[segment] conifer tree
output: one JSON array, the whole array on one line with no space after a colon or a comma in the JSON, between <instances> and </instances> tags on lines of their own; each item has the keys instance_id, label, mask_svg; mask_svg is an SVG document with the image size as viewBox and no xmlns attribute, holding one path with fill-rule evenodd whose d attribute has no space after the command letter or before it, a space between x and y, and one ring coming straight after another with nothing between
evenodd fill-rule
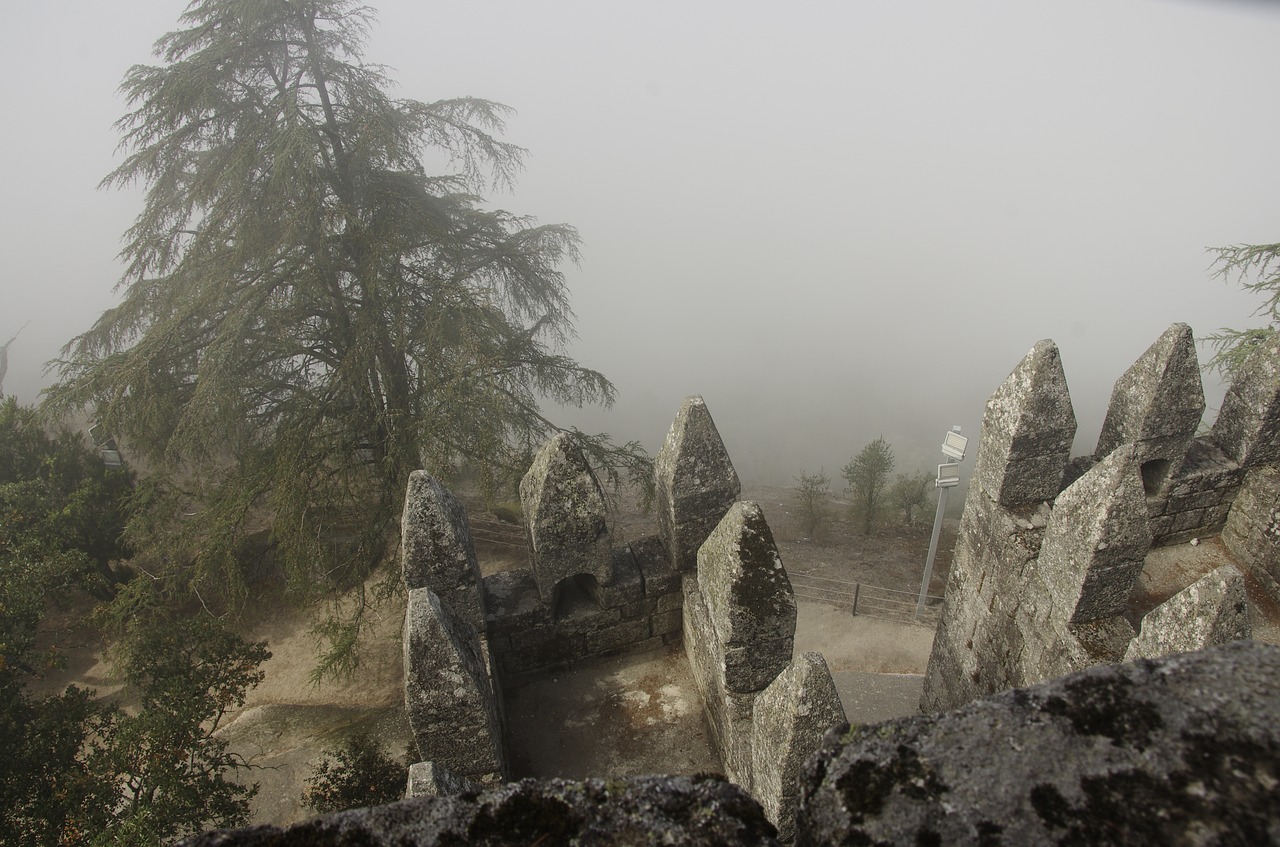
<instances>
[{"instance_id":1,"label":"conifer tree","mask_svg":"<svg viewBox=\"0 0 1280 847\"><path fill-rule=\"evenodd\" d=\"M196 0L154 48L159 64L134 66L121 85L132 109L118 122L126 157L103 186L145 185L145 205L126 235L121 301L64 349L49 403L56 412L91 406L102 425L146 463L132 536L170 563L166 585L175 593L204 585L234 598L246 592L238 548L256 515L270 516L274 554L296 585L330 595L363 582L386 556L409 472L422 466L447 479L463 467L491 487L524 471L520 460L555 427L538 408L542 398L565 404L612 403L614 385L562 352L574 328L561 266L578 256L578 234L568 225L545 225L483 204L481 191L510 188L525 151L499 138L508 107L471 97L427 102L392 97L387 70L362 58L372 12L353 0ZM605 437L580 435L583 445L616 483L619 473L643 474L647 461L638 445L612 446ZM328 631L341 646L355 643L350 625ZM450 163L443 176L428 171L427 156ZM342 649L332 670L352 658Z\"/></svg>"}]
</instances>

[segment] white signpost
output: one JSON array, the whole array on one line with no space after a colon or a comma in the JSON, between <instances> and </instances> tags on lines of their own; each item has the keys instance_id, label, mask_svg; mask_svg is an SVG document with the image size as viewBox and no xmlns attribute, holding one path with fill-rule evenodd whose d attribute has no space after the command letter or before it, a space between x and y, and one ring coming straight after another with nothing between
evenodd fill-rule
<instances>
[{"instance_id":1,"label":"white signpost","mask_svg":"<svg viewBox=\"0 0 1280 847\"><path fill-rule=\"evenodd\" d=\"M960 433L960 426L955 426L945 434L941 450L945 459L953 460L938 465L935 487L940 489L934 524L916 611L916 617L920 617L924 610L948 497L949 490L959 484L959 466L965 455L968 439Z\"/></svg>"}]
</instances>

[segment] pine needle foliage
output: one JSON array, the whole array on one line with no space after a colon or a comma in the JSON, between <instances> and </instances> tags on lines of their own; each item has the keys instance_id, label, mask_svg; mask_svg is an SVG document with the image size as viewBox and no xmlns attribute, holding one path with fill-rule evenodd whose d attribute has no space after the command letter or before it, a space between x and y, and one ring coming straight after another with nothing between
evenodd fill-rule
<instances>
[{"instance_id":1,"label":"pine needle foliage","mask_svg":"<svg viewBox=\"0 0 1280 847\"><path fill-rule=\"evenodd\" d=\"M1208 249L1215 257L1211 267L1213 277L1227 281L1236 280L1245 290L1265 296L1264 302L1253 313L1259 316L1266 316L1268 327L1244 329L1223 328L1203 339L1216 351L1204 366L1204 370L1216 370L1225 377L1233 377L1257 347L1274 337L1280 324L1280 243L1255 245L1240 244Z\"/></svg>"},{"instance_id":2,"label":"pine needle foliage","mask_svg":"<svg viewBox=\"0 0 1280 847\"><path fill-rule=\"evenodd\" d=\"M274 555L295 587L326 598L364 582L387 556L409 472L421 466L448 480L464 469L495 491L523 473L525 455L557 427L539 411L542 399L572 405L613 402L614 385L562 352L574 326L561 266L578 258L579 235L568 225L548 225L483 204L482 190L510 188L526 151L499 138L508 107L469 97L426 102L392 97L387 69L362 59L372 10L349 0L196 0L154 48L159 64L134 66L121 84L132 110L118 122L124 161L103 180L103 187L145 186L145 205L125 237L121 301L64 349L47 406L56 413L87 407L150 471L139 484L132 539L167 564L165 588L176 596L201 589L237 602L248 596L239 551L253 520L269 515ZM584 447L611 481L643 478L649 464L640 446L579 434ZM344 623L335 641L350 650L358 615ZM432 175L423 162L447 160L451 172Z\"/></svg>"}]
</instances>

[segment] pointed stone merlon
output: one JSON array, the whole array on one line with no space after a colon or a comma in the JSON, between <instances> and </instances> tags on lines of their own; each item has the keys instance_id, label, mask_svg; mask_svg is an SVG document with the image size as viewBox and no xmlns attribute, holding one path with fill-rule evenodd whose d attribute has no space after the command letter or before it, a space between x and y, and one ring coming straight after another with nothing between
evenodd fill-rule
<instances>
[{"instance_id":1,"label":"pointed stone merlon","mask_svg":"<svg viewBox=\"0 0 1280 847\"><path fill-rule=\"evenodd\" d=\"M702 396L695 395L686 399L679 410L655 461L656 502L661 536L673 563L678 570L691 573L696 565L698 549L740 494L741 484Z\"/></svg>"},{"instance_id":2,"label":"pointed stone merlon","mask_svg":"<svg viewBox=\"0 0 1280 847\"><path fill-rule=\"evenodd\" d=\"M484 608L480 587L481 577L465 508L450 491L425 471L417 470L410 475L402 518L402 542L401 551L404 582L407 590L428 588L481 635L485 630Z\"/></svg>"},{"instance_id":3,"label":"pointed stone merlon","mask_svg":"<svg viewBox=\"0 0 1280 847\"><path fill-rule=\"evenodd\" d=\"M458 775L483 783L506 778L507 768L498 708L475 631L463 622L427 588L409 591L404 636L406 710L421 761L432 761Z\"/></svg>"},{"instance_id":4,"label":"pointed stone merlon","mask_svg":"<svg viewBox=\"0 0 1280 847\"><path fill-rule=\"evenodd\" d=\"M1176 322L1158 338L1116 382L1094 456L1100 460L1122 445L1133 444L1146 492L1156 494L1180 468L1203 414L1205 403L1194 339L1189 325Z\"/></svg>"},{"instance_id":5,"label":"pointed stone merlon","mask_svg":"<svg viewBox=\"0 0 1280 847\"><path fill-rule=\"evenodd\" d=\"M1249 356L1224 398L1212 432L1213 441L1232 459L1246 469L1254 466L1280 463L1280 335L1273 335Z\"/></svg>"},{"instance_id":6,"label":"pointed stone merlon","mask_svg":"<svg viewBox=\"0 0 1280 847\"><path fill-rule=\"evenodd\" d=\"M1125 662L1196 650L1252 637L1244 577L1233 567L1228 565L1211 572L1152 610L1143 618L1138 636L1132 641L1124 658Z\"/></svg>"},{"instance_id":7,"label":"pointed stone merlon","mask_svg":"<svg viewBox=\"0 0 1280 847\"><path fill-rule=\"evenodd\" d=\"M1047 617L1075 629L1077 637L1096 659L1104 655L1117 660L1134 633L1123 617L1151 543L1143 485L1129 446L1111 453L1058 496L1047 527L1035 569L1036 578L1046 587L1052 606Z\"/></svg>"},{"instance_id":8,"label":"pointed stone merlon","mask_svg":"<svg viewBox=\"0 0 1280 847\"><path fill-rule=\"evenodd\" d=\"M580 448L567 433L558 433L543 445L520 484L520 492L533 571L539 594L545 603L553 603L555 587L564 579L581 574L590 574L601 585L613 585L614 579L611 547L603 493Z\"/></svg>"},{"instance_id":9,"label":"pointed stone merlon","mask_svg":"<svg viewBox=\"0 0 1280 847\"><path fill-rule=\"evenodd\" d=\"M826 731L848 722L828 666L820 653L806 652L796 657L756 700L754 705L752 750L753 768L752 794L759 800L767 816L778 828L780 842L789 843L794 840L794 830L800 790L799 781L803 764L820 746Z\"/></svg>"},{"instance_id":10,"label":"pointed stone merlon","mask_svg":"<svg viewBox=\"0 0 1280 847\"><path fill-rule=\"evenodd\" d=\"M983 418L978 457L973 478L993 501L1006 507L1030 504L1051 499L1059 492L1076 430L1076 422L1058 349L1051 340L1043 340L1037 343L988 400Z\"/></svg>"},{"instance_id":11,"label":"pointed stone merlon","mask_svg":"<svg viewBox=\"0 0 1280 847\"><path fill-rule=\"evenodd\" d=\"M1245 567L1276 602L1280 602L1280 469L1268 466L1253 467L1247 474L1229 513L1221 535L1222 542L1238 563Z\"/></svg>"},{"instance_id":12,"label":"pointed stone merlon","mask_svg":"<svg viewBox=\"0 0 1280 847\"><path fill-rule=\"evenodd\" d=\"M796 607L793 590L761 508L752 501L735 502L698 551L696 580L723 656L724 684L729 692L752 693L763 689L791 662L796 620Z\"/></svg>"}]
</instances>

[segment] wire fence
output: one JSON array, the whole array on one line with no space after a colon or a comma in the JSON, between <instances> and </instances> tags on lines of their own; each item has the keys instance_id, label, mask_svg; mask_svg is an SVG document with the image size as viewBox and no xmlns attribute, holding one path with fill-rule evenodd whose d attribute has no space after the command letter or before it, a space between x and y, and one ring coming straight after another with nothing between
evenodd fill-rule
<instances>
[{"instance_id":1,"label":"wire fence","mask_svg":"<svg viewBox=\"0 0 1280 847\"><path fill-rule=\"evenodd\" d=\"M926 595L923 612L917 618L918 593L853 581L794 572L789 575L796 598L830 605L837 608L850 610L851 614L898 622L920 622L935 626L941 613L943 597L935 595Z\"/></svg>"},{"instance_id":2,"label":"wire fence","mask_svg":"<svg viewBox=\"0 0 1280 847\"><path fill-rule=\"evenodd\" d=\"M501 521L487 518L471 517L469 521L472 536L475 541L480 541L491 544L522 549L526 547L525 533L522 527Z\"/></svg>"}]
</instances>

